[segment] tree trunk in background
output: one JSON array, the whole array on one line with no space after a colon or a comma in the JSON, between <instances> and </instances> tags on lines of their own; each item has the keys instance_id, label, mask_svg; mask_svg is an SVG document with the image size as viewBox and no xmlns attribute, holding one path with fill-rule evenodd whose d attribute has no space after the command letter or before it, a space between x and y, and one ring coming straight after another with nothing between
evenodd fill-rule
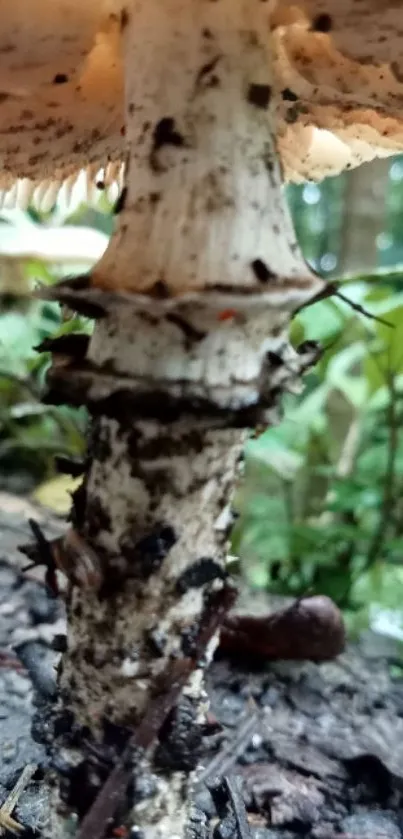
<instances>
[{"instance_id":1,"label":"tree trunk in background","mask_svg":"<svg viewBox=\"0 0 403 839\"><path fill-rule=\"evenodd\" d=\"M386 159L379 159L363 165L345 174L347 184L344 199L344 207L343 224L338 269L338 276L352 276L376 270L378 264L377 243L377 237L384 229L386 210L386 198L390 165L390 161Z\"/></svg>"},{"instance_id":2,"label":"tree trunk in background","mask_svg":"<svg viewBox=\"0 0 403 839\"><path fill-rule=\"evenodd\" d=\"M203 669L215 645L213 612L225 608L225 558L231 517L228 510L246 429L275 420L281 393L299 386L301 374L316 356L311 346L296 351L288 344L287 329L291 314L321 289L323 283L309 272L298 248L284 195L276 155L263 4L258 0L138 0L125 16L128 166L127 185L117 231L89 283L67 282L46 294L99 319L86 353L55 345L54 363L49 374L50 400L88 405L92 418L87 471L74 507L74 525L98 558L99 566L86 580L94 586L75 587L68 604L69 642L60 673L61 699L57 710L60 751L72 769L67 786L55 785L48 836L67 837L69 812L84 816L105 778L105 768L90 762L90 750L117 758L123 732L150 730L149 712L158 699L161 723L171 710L174 690L189 665L194 669L176 709L161 730L159 748L137 752L132 781L132 817L147 839L183 837L193 770L198 760L198 726L204 715ZM82 825L80 837L98 838L93 808ZM59 724L69 712L68 732Z\"/></svg>"}]
</instances>

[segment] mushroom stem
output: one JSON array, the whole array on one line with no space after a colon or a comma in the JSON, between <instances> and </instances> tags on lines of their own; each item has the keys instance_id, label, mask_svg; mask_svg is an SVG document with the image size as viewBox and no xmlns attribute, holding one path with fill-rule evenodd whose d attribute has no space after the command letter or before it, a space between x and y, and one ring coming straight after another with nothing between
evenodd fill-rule
<instances>
[{"instance_id":1,"label":"mushroom stem","mask_svg":"<svg viewBox=\"0 0 403 839\"><path fill-rule=\"evenodd\" d=\"M90 285L67 283L45 293L100 317L85 356L69 357L67 347L56 348L48 380L52 401L88 405L93 418L87 475L74 507L75 527L99 558L103 579L100 589L75 588L68 605L69 643L61 677L62 696L81 731L87 731L101 748L106 748L111 731L137 728L157 691L168 690L171 663L193 655L193 643L210 597L224 586L226 548L232 518L222 512L229 505L246 429L276 419L280 393L298 387L302 373L315 357L315 348L291 349L286 336L291 313L317 293L323 285L307 268L295 239L277 165L271 107L270 70L265 47L265 23L260 0L136 0L124 15L128 173L116 234L92 275ZM148 769L155 778L144 801L135 783L133 818L148 839L183 837L197 753L197 728L205 709L202 667L214 651L214 637L184 691L186 725L172 734L172 720L161 732L161 745L148 756ZM77 764L77 748L85 765L86 751L75 739L71 761ZM63 837L63 829L53 823L50 835ZM184 720L180 702L176 718ZM77 806L70 794L69 808Z\"/></svg>"},{"instance_id":2,"label":"mushroom stem","mask_svg":"<svg viewBox=\"0 0 403 839\"><path fill-rule=\"evenodd\" d=\"M268 51L269 31L265 4L246 0L141 0L127 9L123 37L125 54L126 134L128 150L127 191L115 238L93 274L94 283L103 288L118 288L142 293L178 295L197 289L222 287L244 291L261 290L274 282L277 276L298 282L301 272L301 258L295 239L286 203L279 194L273 199L281 179L269 123L274 100ZM257 275L254 265L257 259L268 268Z\"/></svg>"}]
</instances>

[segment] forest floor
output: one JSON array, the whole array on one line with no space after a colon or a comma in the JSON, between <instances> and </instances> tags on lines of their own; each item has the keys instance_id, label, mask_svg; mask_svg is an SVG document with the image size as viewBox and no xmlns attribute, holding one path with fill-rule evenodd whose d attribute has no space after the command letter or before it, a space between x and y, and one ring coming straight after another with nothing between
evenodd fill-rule
<instances>
[{"instance_id":1,"label":"forest floor","mask_svg":"<svg viewBox=\"0 0 403 839\"><path fill-rule=\"evenodd\" d=\"M351 645L334 661L324 664L283 662L254 664L219 655L207 673L210 713L204 739L205 753L195 794L190 833L192 839L347 839L403 839L403 680L391 676L393 665L402 663L396 643L368 632L357 643ZM31 738L31 723L34 710L35 687L43 695L52 695L55 657L51 644L65 632L62 602L50 597L42 584L20 572L28 560L16 549L30 538L28 518L40 520L47 537L57 536L62 526L59 520L22 500L0 493L0 808L26 829L23 837L39 836L46 805L41 781L47 758L43 748ZM4 804L25 770L26 784L14 806ZM138 829L131 832L112 831L111 836L141 838Z\"/></svg>"}]
</instances>

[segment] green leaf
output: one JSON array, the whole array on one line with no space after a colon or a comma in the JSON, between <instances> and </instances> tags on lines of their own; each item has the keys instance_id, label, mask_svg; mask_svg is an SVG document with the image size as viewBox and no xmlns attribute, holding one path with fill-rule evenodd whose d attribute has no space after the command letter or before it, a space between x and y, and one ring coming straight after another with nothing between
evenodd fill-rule
<instances>
[{"instance_id":1,"label":"green leaf","mask_svg":"<svg viewBox=\"0 0 403 839\"><path fill-rule=\"evenodd\" d=\"M341 311L339 307L332 301L327 300L321 301L302 310L299 314L297 320L302 327L304 336L309 336L310 339L320 341L325 343L336 334L342 330L346 320L350 314Z\"/></svg>"}]
</instances>

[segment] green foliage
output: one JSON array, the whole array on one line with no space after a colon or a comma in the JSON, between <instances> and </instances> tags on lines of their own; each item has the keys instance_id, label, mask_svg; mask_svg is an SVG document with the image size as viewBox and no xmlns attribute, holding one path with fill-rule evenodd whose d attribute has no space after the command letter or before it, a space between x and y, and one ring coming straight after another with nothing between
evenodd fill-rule
<instances>
[{"instance_id":1,"label":"green foliage","mask_svg":"<svg viewBox=\"0 0 403 839\"><path fill-rule=\"evenodd\" d=\"M292 325L292 340L295 346L307 339L319 341L324 348L323 358L306 377L303 396L285 399L283 422L247 444L244 479L234 502L239 514L233 537L232 553L241 557L244 572L253 585L290 596L319 591L330 595L342 606L356 629L367 624L374 604L402 613L403 591L403 436L400 432L403 414L403 312L402 273L367 277L347 283L342 291L381 320L366 319L338 298L331 298L301 312ZM85 449L86 412L44 405L41 401L49 357L33 349L45 338L71 331L91 331L91 323L78 318L63 320L58 306L31 301L28 293L38 284L49 285L72 271L62 258L51 263L37 255L18 261L13 259L0 262L0 487L26 492L53 474L54 453L81 454ZM290 189L290 203L305 255L323 275L334 276L342 250L343 214L347 180L345 175L322 184ZM111 204L103 192L96 210L81 204L69 216L56 209L45 217L31 210L25 217L31 228L20 234L23 242L33 226L80 225L110 235L112 228ZM382 252L379 264L392 265L403 251L397 239L401 220L403 160L392 184L392 205L399 209L398 221L387 220L393 233L390 250ZM3 243L12 225L6 214L0 220L0 236Z\"/></svg>"},{"instance_id":2,"label":"green foliage","mask_svg":"<svg viewBox=\"0 0 403 839\"><path fill-rule=\"evenodd\" d=\"M64 321L59 305L32 300L29 292L38 285L49 285L70 272L70 266L51 264L45 259L36 257L10 263L7 259L0 264L0 487L25 493L54 473L54 454L79 455L85 451L86 410L75 410L67 406L57 407L43 404L41 398L45 391L45 376L50 360L49 353L37 353L35 349L45 338L73 332L92 332L92 322L75 316ZM110 215L82 207L60 221L66 225L75 224L94 227L108 234L111 230L110 206L103 207ZM31 209L27 215L27 222L51 223L49 215L42 217ZM1 231L3 245L7 243L7 231L13 227L7 220Z\"/></svg>"},{"instance_id":3,"label":"green foliage","mask_svg":"<svg viewBox=\"0 0 403 839\"><path fill-rule=\"evenodd\" d=\"M84 451L85 411L76 411L66 406L59 408L41 403L41 396L44 391L44 380L49 361L49 353L37 354L34 349L44 338L73 329L88 329L86 322L76 320L64 324L60 324L60 314L55 306L32 303L25 311L11 310L0 315L0 473L2 477L2 485L28 490L39 481L52 474L54 453L78 454Z\"/></svg>"},{"instance_id":4,"label":"green foliage","mask_svg":"<svg viewBox=\"0 0 403 839\"><path fill-rule=\"evenodd\" d=\"M403 436L400 432L403 414L403 295L385 282L374 284L360 281L346 284L342 292L383 321L364 318L337 298L320 302L302 312L293 325L293 339L297 344L307 338L320 340L325 349L323 358L307 378L305 392L297 401L288 399L285 406L285 418L279 427L269 429L257 440L251 440L247 446L245 476L236 499L239 516L234 536L233 551L242 557L245 573L253 585L267 587L273 592L284 594L326 593L353 616L356 626L368 618L369 603L378 603L391 608L400 608L403 601Z\"/></svg>"}]
</instances>

